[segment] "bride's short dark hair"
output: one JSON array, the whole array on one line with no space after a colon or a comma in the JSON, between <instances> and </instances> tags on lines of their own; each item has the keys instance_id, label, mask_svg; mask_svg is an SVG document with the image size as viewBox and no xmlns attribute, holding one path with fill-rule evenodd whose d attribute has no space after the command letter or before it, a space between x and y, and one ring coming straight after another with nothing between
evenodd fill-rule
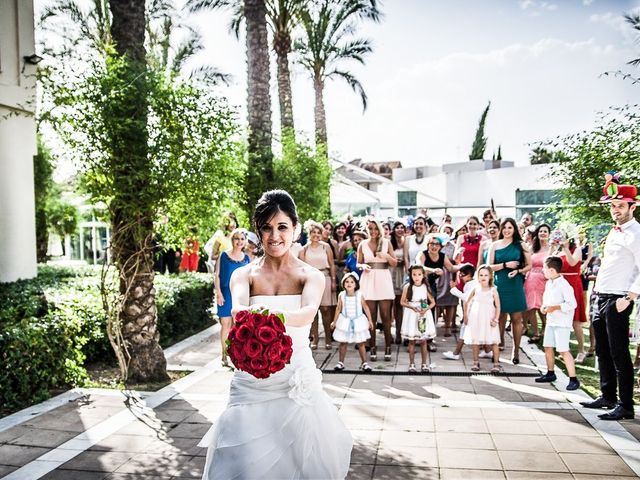
<instances>
[{"instance_id":1,"label":"bride's short dark hair","mask_svg":"<svg viewBox=\"0 0 640 480\"><path fill-rule=\"evenodd\" d=\"M253 222L256 232L260 232L262 227L269 222L269 221L276 213L280 211L286 214L292 222L295 227L298 223L298 217L295 203L289 193L284 190L271 190L262 194L256 205L253 217Z\"/></svg>"}]
</instances>

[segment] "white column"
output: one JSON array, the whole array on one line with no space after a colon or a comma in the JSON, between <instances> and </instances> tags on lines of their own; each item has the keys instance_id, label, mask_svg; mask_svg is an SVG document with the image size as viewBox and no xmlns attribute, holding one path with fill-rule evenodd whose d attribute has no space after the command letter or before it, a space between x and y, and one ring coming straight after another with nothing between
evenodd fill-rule
<instances>
[{"instance_id":1,"label":"white column","mask_svg":"<svg viewBox=\"0 0 640 480\"><path fill-rule=\"evenodd\" d=\"M33 172L33 157L36 153L36 127L33 113L35 106L35 65L25 65L23 57L35 54L33 4L32 0L2 0L0 4L0 253L0 283L33 277L37 274L36 259L35 214Z\"/></svg>"}]
</instances>

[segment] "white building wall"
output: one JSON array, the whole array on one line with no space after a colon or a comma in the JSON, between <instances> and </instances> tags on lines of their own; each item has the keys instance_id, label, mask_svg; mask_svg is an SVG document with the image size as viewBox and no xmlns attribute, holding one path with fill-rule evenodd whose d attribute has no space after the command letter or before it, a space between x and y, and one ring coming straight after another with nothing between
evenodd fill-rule
<instances>
[{"instance_id":1,"label":"white building wall","mask_svg":"<svg viewBox=\"0 0 640 480\"><path fill-rule=\"evenodd\" d=\"M24 64L23 56L35 54L33 0L0 0L0 253L0 283L33 277L37 274L36 263L35 211L34 201L33 157L36 153L36 128L34 116L35 100L35 66Z\"/></svg>"},{"instance_id":2,"label":"white building wall","mask_svg":"<svg viewBox=\"0 0 640 480\"><path fill-rule=\"evenodd\" d=\"M384 217L397 215L397 192L404 189L417 192L417 207L428 208L431 216L437 220L446 212L453 215L454 223L470 215L479 215L490 206L493 198L499 216L514 216L516 212L516 190L554 190L560 186L547 176L550 171L549 165L539 165L520 167L505 167L487 170L474 168L468 171L465 164L460 164L458 169L450 169L425 178L399 181L403 177L394 175L395 183L378 183L377 193L381 200L381 213ZM409 169L401 169L406 173Z\"/></svg>"}]
</instances>

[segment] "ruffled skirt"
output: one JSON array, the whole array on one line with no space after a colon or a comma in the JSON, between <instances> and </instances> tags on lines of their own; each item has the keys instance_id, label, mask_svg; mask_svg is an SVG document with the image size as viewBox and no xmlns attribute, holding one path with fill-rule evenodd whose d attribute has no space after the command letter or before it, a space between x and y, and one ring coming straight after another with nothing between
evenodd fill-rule
<instances>
[{"instance_id":1,"label":"ruffled skirt","mask_svg":"<svg viewBox=\"0 0 640 480\"><path fill-rule=\"evenodd\" d=\"M333 333L333 339L338 342L345 343L360 343L370 339L369 322L365 314L363 314L358 317L351 319L341 314L340 314L336 322L336 327Z\"/></svg>"},{"instance_id":2,"label":"ruffled skirt","mask_svg":"<svg viewBox=\"0 0 640 480\"><path fill-rule=\"evenodd\" d=\"M336 408L321 387L321 372L313 366L307 365L295 368L290 365L283 370L265 380L259 380L246 373L237 371L232 381L228 407L198 445L209 447L202 480L289 479L344 479L348 473L352 444L351 435L339 417Z\"/></svg>"}]
</instances>

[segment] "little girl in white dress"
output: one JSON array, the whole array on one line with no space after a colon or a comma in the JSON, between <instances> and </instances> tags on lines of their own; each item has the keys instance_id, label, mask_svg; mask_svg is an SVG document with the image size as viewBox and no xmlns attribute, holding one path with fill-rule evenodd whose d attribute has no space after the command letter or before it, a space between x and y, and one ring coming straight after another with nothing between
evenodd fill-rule
<instances>
[{"instance_id":1,"label":"little girl in white dress","mask_svg":"<svg viewBox=\"0 0 640 480\"><path fill-rule=\"evenodd\" d=\"M343 291L339 294L335 317L331 325L333 332L333 338L340 343L339 348L339 361L333 369L337 371L345 370L344 362L348 344L357 344L361 360L360 370L369 373L372 369L366 361L365 343L370 337L370 331L373 327L370 311L359 289L359 277L357 273L351 272L343 277L341 283Z\"/></svg>"},{"instance_id":2,"label":"little girl in white dress","mask_svg":"<svg viewBox=\"0 0 640 480\"><path fill-rule=\"evenodd\" d=\"M401 334L402 338L409 341L408 348L410 365L409 372L416 372L415 361L415 345L417 340L420 344L422 360L421 372L429 372L427 342L435 338L436 334L435 324L431 310L435 307L435 301L425 282L425 271L422 265L413 265L409 270L409 282L404 286L400 303L404 307Z\"/></svg>"},{"instance_id":3,"label":"little girl in white dress","mask_svg":"<svg viewBox=\"0 0 640 480\"><path fill-rule=\"evenodd\" d=\"M500 334L499 330L500 300L497 290L493 283L493 273L487 265L481 265L476 274L478 284L471 292L464 307L464 344L472 345L473 363L471 371L480 371L479 357L480 345L491 346L493 353L494 365L490 372L495 373L502 373L503 369L499 362L499 352Z\"/></svg>"}]
</instances>

